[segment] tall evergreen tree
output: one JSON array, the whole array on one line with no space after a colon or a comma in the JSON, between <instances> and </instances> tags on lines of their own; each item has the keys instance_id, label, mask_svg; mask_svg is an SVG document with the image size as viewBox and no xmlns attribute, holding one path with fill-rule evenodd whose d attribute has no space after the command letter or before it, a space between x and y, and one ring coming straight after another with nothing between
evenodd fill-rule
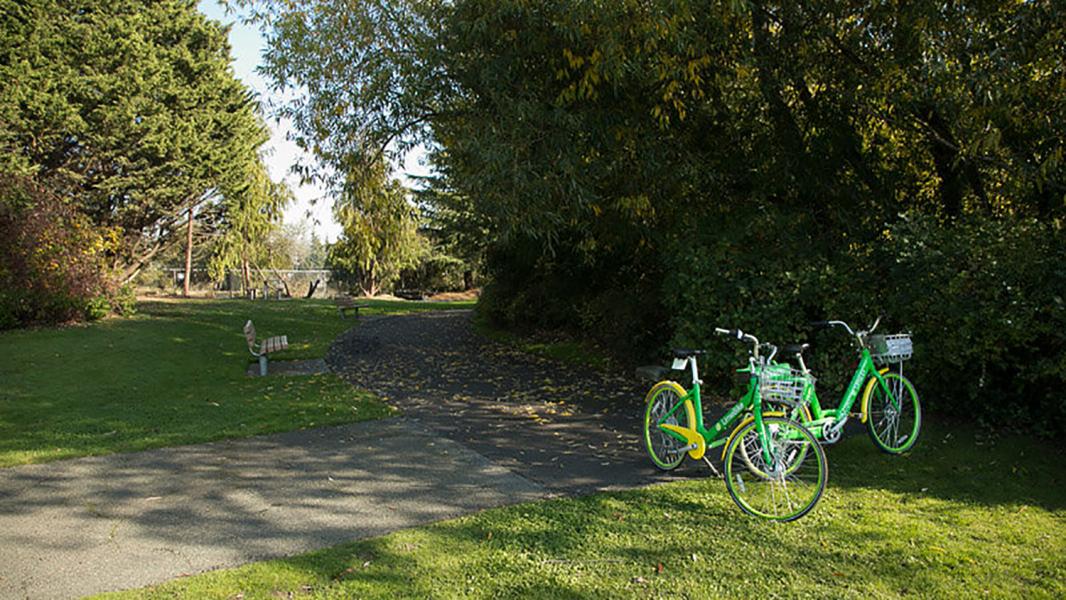
<instances>
[{"instance_id":1,"label":"tall evergreen tree","mask_svg":"<svg viewBox=\"0 0 1066 600\"><path fill-rule=\"evenodd\" d=\"M254 99L231 71L227 29L201 15L194 0L0 0L0 168L32 174L75 204L99 226L114 232L119 242L111 258L112 267L126 280L177 238L189 210L212 198L225 178L242 177L248 160L268 138L256 114Z\"/></svg>"}]
</instances>

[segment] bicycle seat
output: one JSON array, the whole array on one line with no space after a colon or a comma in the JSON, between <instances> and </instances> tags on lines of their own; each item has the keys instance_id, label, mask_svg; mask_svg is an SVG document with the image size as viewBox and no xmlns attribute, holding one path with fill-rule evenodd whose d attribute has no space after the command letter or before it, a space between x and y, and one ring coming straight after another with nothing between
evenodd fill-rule
<instances>
[{"instance_id":1,"label":"bicycle seat","mask_svg":"<svg viewBox=\"0 0 1066 600\"><path fill-rule=\"evenodd\" d=\"M676 348L672 350L675 357L680 358L687 358L692 356L696 356L705 354L705 350L688 349L684 349Z\"/></svg>"},{"instance_id":2,"label":"bicycle seat","mask_svg":"<svg viewBox=\"0 0 1066 600\"><path fill-rule=\"evenodd\" d=\"M789 355L796 355L801 354L810 347L810 343L803 343L799 344L790 344L785 346L782 350L783 353Z\"/></svg>"}]
</instances>

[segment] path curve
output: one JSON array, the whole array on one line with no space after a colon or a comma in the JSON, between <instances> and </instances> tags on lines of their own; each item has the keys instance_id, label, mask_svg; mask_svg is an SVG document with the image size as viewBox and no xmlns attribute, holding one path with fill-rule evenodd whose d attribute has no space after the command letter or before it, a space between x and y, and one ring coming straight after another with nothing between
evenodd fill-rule
<instances>
[{"instance_id":1,"label":"path curve","mask_svg":"<svg viewBox=\"0 0 1066 600\"><path fill-rule=\"evenodd\" d=\"M406 418L419 421L424 426L557 493L572 494L645 485L668 477L650 465L639 438L645 385L632 377L569 366L556 361L531 355L476 334L471 321L472 312L455 310L367 319L338 338L326 356L331 368L357 387L370 390L402 410ZM705 476L703 471L682 468L681 474Z\"/></svg>"}]
</instances>

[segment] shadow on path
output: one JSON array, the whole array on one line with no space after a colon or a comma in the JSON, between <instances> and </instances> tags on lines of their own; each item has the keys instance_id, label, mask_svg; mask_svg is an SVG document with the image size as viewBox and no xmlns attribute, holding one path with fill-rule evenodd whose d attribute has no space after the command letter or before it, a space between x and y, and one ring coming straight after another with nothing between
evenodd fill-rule
<instances>
[{"instance_id":1,"label":"shadow on path","mask_svg":"<svg viewBox=\"0 0 1066 600\"><path fill-rule=\"evenodd\" d=\"M79 459L0 470L0 598L60 598L147 585L200 571L295 554L458 516L480 509L545 497L545 490L451 441L428 434L415 424L398 418L343 426L128 454Z\"/></svg>"}]
</instances>

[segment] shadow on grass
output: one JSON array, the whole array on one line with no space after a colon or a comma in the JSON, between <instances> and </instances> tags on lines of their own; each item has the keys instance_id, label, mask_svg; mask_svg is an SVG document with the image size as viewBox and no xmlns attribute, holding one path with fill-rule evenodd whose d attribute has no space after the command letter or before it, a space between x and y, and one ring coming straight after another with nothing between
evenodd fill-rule
<instances>
[{"instance_id":1,"label":"shadow on grass","mask_svg":"<svg viewBox=\"0 0 1066 600\"><path fill-rule=\"evenodd\" d=\"M689 482L646 489L514 506L258 566L256 572L244 569L205 576L219 581L218 592L284 593L273 576L259 577L255 573L296 572L295 582L331 597L455 596L496 598L713 597L746 597L767 595L893 597L914 594L946 597L989 594L1055 597L1062 589L1063 556L1056 551L1055 517L1045 514L1024 515L934 500L919 506L900 505L876 490L846 490L812 515L794 524L775 524L744 517L730 503L719 483Z\"/></svg>"}]
</instances>

